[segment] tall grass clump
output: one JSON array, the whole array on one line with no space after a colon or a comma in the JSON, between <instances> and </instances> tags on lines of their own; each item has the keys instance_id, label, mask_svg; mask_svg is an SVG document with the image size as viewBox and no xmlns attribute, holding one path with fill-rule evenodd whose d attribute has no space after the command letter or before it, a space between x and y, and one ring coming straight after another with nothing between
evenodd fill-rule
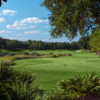
<instances>
[{"instance_id":1,"label":"tall grass clump","mask_svg":"<svg viewBox=\"0 0 100 100\"><path fill-rule=\"evenodd\" d=\"M34 82L35 78L27 73L20 73L16 71L12 68L8 66L7 66L2 62L0 65L0 100L33 100L42 95L43 91L34 86L32 88L31 84Z\"/></svg>"}]
</instances>

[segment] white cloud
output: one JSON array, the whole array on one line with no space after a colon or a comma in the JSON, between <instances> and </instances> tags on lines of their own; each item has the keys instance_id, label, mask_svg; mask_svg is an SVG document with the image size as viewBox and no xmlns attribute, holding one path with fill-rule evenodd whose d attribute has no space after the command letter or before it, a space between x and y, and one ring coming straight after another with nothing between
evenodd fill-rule
<instances>
[{"instance_id":1,"label":"white cloud","mask_svg":"<svg viewBox=\"0 0 100 100\"><path fill-rule=\"evenodd\" d=\"M36 25L32 25L30 26L28 27L30 28L36 28Z\"/></svg>"},{"instance_id":2,"label":"white cloud","mask_svg":"<svg viewBox=\"0 0 100 100\"><path fill-rule=\"evenodd\" d=\"M38 31L27 31L23 33L27 34L37 34L41 32Z\"/></svg>"},{"instance_id":3,"label":"white cloud","mask_svg":"<svg viewBox=\"0 0 100 100\"><path fill-rule=\"evenodd\" d=\"M6 27L8 28L6 29L16 29L16 30L20 29L24 29L35 28L37 26L32 24L40 23L44 23L42 22L47 23L49 21L47 20L42 20L36 17L31 17L33 18L29 18L23 19L19 21L18 20L13 23L12 25L8 24ZM31 25L30 26L30 24L31 24Z\"/></svg>"},{"instance_id":4,"label":"white cloud","mask_svg":"<svg viewBox=\"0 0 100 100\"><path fill-rule=\"evenodd\" d=\"M10 31L2 30L1 29L0 34L7 34L12 33Z\"/></svg>"},{"instance_id":5,"label":"white cloud","mask_svg":"<svg viewBox=\"0 0 100 100\"><path fill-rule=\"evenodd\" d=\"M16 14L17 12L15 10L11 10L8 9L4 10L0 13L0 15L8 15L12 16Z\"/></svg>"},{"instance_id":6,"label":"white cloud","mask_svg":"<svg viewBox=\"0 0 100 100\"><path fill-rule=\"evenodd\" d=\"M9 29L17 29L15 30L23 29L27 29L27 25L25 24L20 23L19 21L15 21L11 26L9 23L6 27Z\"/></svg>"},{"instance_id":7,"label":"white cloud","mask_svg":"<svg viewBox=\"0 0 100 100\"><path fill-rule=\"evenodd\" d=\"M0 18L0 23L5 22L5 19L4 18Z\"/></svg>"},{"instance_id":8,"label":"white cloud","mask_svg":"<svg viewBox=\"0 0 100 100\"><path fill-rule=\"evenodd\" d=\"M21 20L20 22L23 23L31 23L29 24L38 23L43 23L43 22L47 23L49 21L47 20L42 20L36 17L29 17L31 18L26 18Z\"/></svg>"}]
</instances>

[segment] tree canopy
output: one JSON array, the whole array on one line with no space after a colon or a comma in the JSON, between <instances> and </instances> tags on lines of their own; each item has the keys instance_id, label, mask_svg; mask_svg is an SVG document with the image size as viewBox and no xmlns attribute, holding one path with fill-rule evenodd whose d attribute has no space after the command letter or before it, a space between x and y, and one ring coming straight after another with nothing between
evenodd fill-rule
<instances>
[{"instance_id":1,"label":"tree canopy","mask_svg":"<svg viewBox=\"0 0 100 100\"><path fill-rule=\"evenodd\" d=\"M52 27L51 30L51 36L56 37L60 37L64 35L69 38L73 39L77 35L78 31L81 35L87 34L89 30L92 30L95 26L96 25L100 24L100 0L44 0L43 5L44 6L51 12L49 16L50 23Z\"/></svg>"},{"instance_id":2,"label":"tree canopy","mask_svg":"<svg viewBox=\"0 0 100 100\"><path fill-rule=\"evenodd\" d=\"M100 25L93 30L91 35L90 36L90 42L89 42L91 49L96 51L100 51Z\"/></svg>"},{"instance_id":3,"label":"tree canopy","mask_svg":"<svg viewBox=\"0 0 100 100\"><path fill-rule=\"evenodd\" d=\"M2 4L2 1L7 2L7 0L0 0L0 8Z\"/></svg>"},{"instance_id":4,"label":"tree canopy","mask_svg":"<svg viewBox=\"0 0 100 100\"><path fill-rule=\"evenodd\" d=\"M0 49L15 50L24 50L28 49L33 50L45 50L52 49L53 50L60 49L75 50L80 49L78 45L78 42L74 42L70 43L66 42L47 42L39 41L31 40L25 41L13 40L5 39L1 37L0 38Z\"/></svg>"},{"instance_id":5,"label":"tree canopy","mask_svg":"<svg viewBox=\"0 0 100 100\"><path fill-rule=\"evenodd\" d=\"M89 47L89 43L90 37L88 36L83 36L79 39L78 44L81 49L89 50L90 48Z\"/></svg>"}]
</instances>

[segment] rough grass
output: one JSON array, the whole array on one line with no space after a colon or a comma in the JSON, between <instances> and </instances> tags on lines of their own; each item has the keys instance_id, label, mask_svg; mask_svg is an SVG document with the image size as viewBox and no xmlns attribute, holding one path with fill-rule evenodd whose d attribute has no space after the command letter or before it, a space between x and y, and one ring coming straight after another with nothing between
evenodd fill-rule
<instances>
[{"instance_id":1,"label":"rough grass","mask_svg":"<svg viewBox=\"0 0 100 100\"><path fill-rule=\"evenodd\" d=\"M36 78L35 84L38 84L41 89L48 90L56 89L57 83L62 80L74 77L75 76L81 76L87 73L94 72L96 72L98 76L99 74L100 76L100 58L96 55L94 54L96 53L85 53L84 51L80 53L74 52L76 51L59 50L52 51L50 50L45 50L41 51L36 51L36 52L41 54L56 53L69 53L73 55L71 56L64 56L56 58L36 58L20 60L15 61L15 64L17 65L11 66L14 68L19 71L27 71L31 74L37 77Z\"/></svg>"}]
</instances>

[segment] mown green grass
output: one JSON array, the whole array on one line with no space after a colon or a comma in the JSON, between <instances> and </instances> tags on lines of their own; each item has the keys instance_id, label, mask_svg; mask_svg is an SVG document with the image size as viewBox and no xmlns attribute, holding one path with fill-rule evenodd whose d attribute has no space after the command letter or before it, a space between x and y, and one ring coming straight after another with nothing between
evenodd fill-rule
<instances>
[{"instance_id":1,"label":"mown green grass","mask_svg":"<svg viewBox=\"0 0 100 100\"><path fill-rule=\"evenodd\" d=\"M34 51L41 54L52 53L70 53L73 55L71 56L67 56L55 58L36 58L20 60L15 61L16 65L12 66L14 68L19 71L23 71L28 72L34 76L36 76L35 86L36 85L38 85L41 89L48 90L46 91L51 90L57 88L57 83L62 80L70 78L77 76L81 76L87 73L94 72L96 72L98 76L99 74L100 76L100 58L96 55L94 54L96 53L87 53L83 51L84 52L78 53L74 51L62 50L54 50L56 51L47 50L43 51L45 50L41 51Z\"/></svg>"}]
</instances>

